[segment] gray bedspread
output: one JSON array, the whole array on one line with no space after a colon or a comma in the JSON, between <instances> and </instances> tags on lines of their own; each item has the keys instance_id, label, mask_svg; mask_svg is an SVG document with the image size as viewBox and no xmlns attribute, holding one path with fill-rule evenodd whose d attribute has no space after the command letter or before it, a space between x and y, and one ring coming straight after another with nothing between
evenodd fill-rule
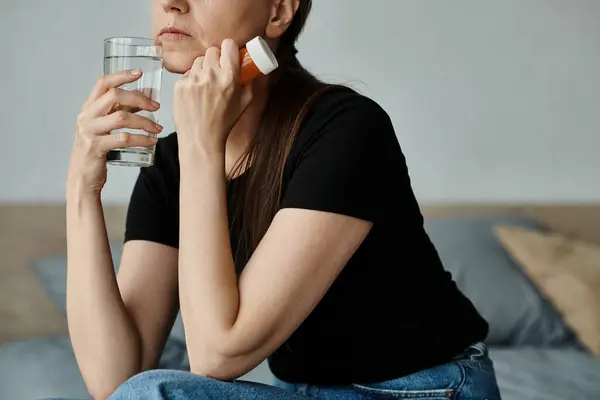
<instances>
[{"instance_id":1,"label":"gray bedspread","mask_svg":"<svg viewBox=\"0 0 600 400\"><path fill-rule=\"evenodd\" d=\"M578 350L571 349L493 348L489 351L494 362L502 394L504 400L600 400L600 360ZM48 338L46 339L0 344L0 400L30 400L49 397L88 398L83 382L79 374L71 346L68 338ZM243 379L270 384L273 378L265 362L258 367ZM181 362L178 357L164 357L165 362Z\"/></svg>"},{"instance_id":2,"label":"gray bedspread","mask_svg":"<svg viewBox=\"0 0 600 400\"><path fill-rule=\"evenodd\" d=\"M574 349L505 348L507 349L493 349L489 352L493 360L502 394L504 400L600 400L600 360L584 352Z\"/></svg>"}]
</instances>

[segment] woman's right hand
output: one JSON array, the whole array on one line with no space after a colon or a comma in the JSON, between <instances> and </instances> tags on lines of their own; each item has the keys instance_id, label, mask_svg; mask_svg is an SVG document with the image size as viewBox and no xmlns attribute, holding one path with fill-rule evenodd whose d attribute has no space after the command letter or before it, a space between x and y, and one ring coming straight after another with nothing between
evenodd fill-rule
<instances>
[{"instance_id":1,"label":"woman's right hand","mask_svg":"<svg viewBox=\"0 0 600 400\"><path fill-rule=\"evenodd\" d=\"M71 190L85 190L98 195L105 184L107 176L106 156L110 150L131 147L149 147L157 144L157 139L149 136L124 133L110 136L110 131L123 128L140 129L154 135L159 134L163 128L149 119L133 113L142 110L153 112L159 109L160 105L140 92L118 89L121 85L139 80L142 75L141 71L132 71L128 70L102 76L98 81L90 96L84 105L77 121L77 130L71 157L67 187Z\"/></svg>"}]
</instances>

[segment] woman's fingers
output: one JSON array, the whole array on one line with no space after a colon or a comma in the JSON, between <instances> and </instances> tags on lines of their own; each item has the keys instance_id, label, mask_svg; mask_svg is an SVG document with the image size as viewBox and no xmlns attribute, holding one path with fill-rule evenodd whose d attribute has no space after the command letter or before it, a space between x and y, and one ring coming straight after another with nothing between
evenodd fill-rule
<instances>
[{"instance_id":1,"label":"woman's fingers","mask_svg":"<svg viewBox=\"0 0 600 400\"><path fill-rule=\"evenodd\" d=\"M124 132L118 134L102 136L97 138L97 142L98 150L103 154L105 154L112 150L123 148L136 147L151 147L157 143L157 139L153 137L143 135L131 134Z\"/></svg>"},{"instance_id":2,"label":"woman's fingers","mask_svg":"<svg viewBox=\"0 0 600 400\"><path fill-rule=\"evenodd\" d=\"M92 118L108 115L116 111L123 110L131 113L143 110L154 112L159 109L160 105L141 92L135 91L125 90L117 88L112 88L98 99L98 100L91 104L85 112Z\"/></svg>"},{"instance_id":3,"label":"woman's fingers","mask_svg":"<svg viewBox=\"0 0 600 400\"><path fill-rule=\"evenodd\" d=\"M163 129L163 127L155 123L148 118L138 115L129 113L125 111L118 111L107 116L89 120L81 129L83 134L94 135L98 135L105 134L113 130L126 128L131 129L143 130L151 134L159 134Z\"/></svg>"},{"instance_id":4,"label":"woman's fingers","mask_svg":"<svg viewBox=\"0 0 600 400\"><path fill-rule=\"evenodd\" d=\"M207 49L204 56L195 59L191 69L183 76L183 80L189 76L198 78L204 74L207 69L218 70L225 69L234 82L239 76L240 62L238 45L231 39L227 39L222 42L222 48L212 47Z\"/></svg>"},{"instance_id":5,"label":"woman's fingers","mask_svg":"<svg viewBox=\"0 0 600 400\"><path fill-rule=\"evenodd\" d=\"M225 69L229 70L233 74L234 78L239 76L240 62L240 55L238 45L231 39L225 39L222 43L220 58L220 66Z\"/></svg>"},{"instance_id":6,"label":"woman's fingers","mask_svg":"<svg viewBox=\"0 0 600 400\"><path fill-rule=\"evenodd\" d=\"M103 95L109 91L110 89L119 87L124 84L133 82L141 78L142 74L142 70L125 70L114 73L105 75L99 78L87 101L85 102L84 107L85 108L90 105Z\"/></svg>"},{"instance_id":7,"label":"woman's fingers","mask_svg":"<svg viewBox=\"0 0 600 400\"><path fill-rule=\"evenodd\" d=\"M208 49L207 50L204 57L204 62L203 67L204 69L211 68L218 68L220 67L220 63L221 51L218 47L212 47Z\"/></svg>"},{"instance_id":8,"label":"woman's fingers","mask_svg":"<svg viewBox=\"0 0 600 400\"><path fill-rule=\"evenodd\" d=\"M205 58L204 56L200 56L195 59L193 63L192 68L188 71L185 73L183 78L199 76L202 72Z\"/></svg>"}]
</instances>

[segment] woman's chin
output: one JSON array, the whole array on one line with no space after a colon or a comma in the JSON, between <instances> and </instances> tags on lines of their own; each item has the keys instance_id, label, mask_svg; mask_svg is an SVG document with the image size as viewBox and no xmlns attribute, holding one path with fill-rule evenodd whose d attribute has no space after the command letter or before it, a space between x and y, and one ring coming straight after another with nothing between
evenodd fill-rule
<instances>
[{"instance_id":1,"label":"woman's chin","mask_svg":"<svg viewBox=\"0 0 600 400\"><path fill-rule=\"evenodd\" d=\"M165 52L163 55L163 65L166 70L172 73L179 74L183 74L190 70L197 56L190 55L189 53L171 52Z\"/></svg>"}]
</instances>

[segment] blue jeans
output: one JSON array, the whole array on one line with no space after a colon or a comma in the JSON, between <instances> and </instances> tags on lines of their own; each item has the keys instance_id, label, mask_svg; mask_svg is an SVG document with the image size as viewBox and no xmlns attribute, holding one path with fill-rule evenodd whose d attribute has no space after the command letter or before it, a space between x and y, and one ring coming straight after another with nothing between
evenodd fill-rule
<instances>
[{"instance_id":1,"label":"blue jeans","mask_svg":"<svg viewBox=\"0 0 600 400\"><path fill-rule=\"evenodd\" d=\"M277 386L309 398L328 400L366 400L399 399L442 400L454 399L467 400L501 400L492 361L489 357L486 345L479 343L472 346L448 363L393 380L372 384L354 384L343 387L329 387L293 384L277 381Z\"/></svg>"},{"instance_id":2,"label":"blue jeans","mask_svg":"<svg viewBox=\"0 0 600 400\"><path fill-rule=\"evenodd\" d=\"M224 382L198 376L183 371L149 371L136 376L125 382L108 400L183 400L228 399L289 400L300 399L347 400L418 399L422 400L449 399L472 400L500 400L500 395L496 381L493 364L488 355L486 345L476 343L449 363L400 378L376 384L355 384L338 387L329 387L300 384L292 384L276 381L278 387L246 382Z\"/></svg>"}]
</instances>

